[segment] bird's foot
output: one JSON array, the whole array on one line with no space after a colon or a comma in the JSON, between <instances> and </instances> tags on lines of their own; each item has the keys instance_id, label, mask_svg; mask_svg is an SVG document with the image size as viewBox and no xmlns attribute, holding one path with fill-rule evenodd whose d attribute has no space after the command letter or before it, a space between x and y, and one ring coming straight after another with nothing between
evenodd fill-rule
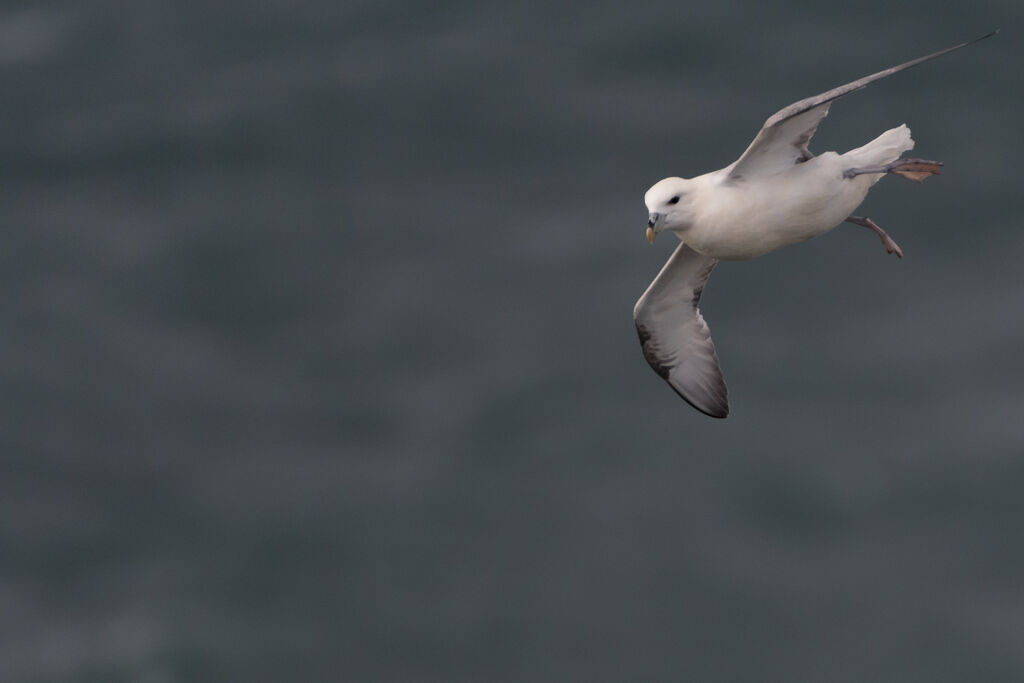
<instances>
[{"instance_id":1,"label":"bird's foot","mask_svg":"<svg viewBox=\"0 0 1024 683\"><path fill-rule=\"evenodd\" d=\"M899 175L915 182L919 183L928 177L940 174L940 169L943 165L942 162L913 158L897 160L888 165L888 172Z\"/></svg>"},{"instance_id":2,"label":"bird's foot","mask_svg":"<svg viewBox=\"0 0 1024 683\"><path fill-rule=\"evenodd\" d=\"M940 174L940 168L944 166L942 162L913 158L900 159L882 166L846 169L843 173L844 178L849 179L863 174L888 173L899 175L915 182L920 183L927 177Z\"/></svg>"},{"instance_id":3,"label":"bird's foot","mask_svg":"<svg viewBox=\"0 0 1024 683\"><path fill-rule=\"evenodd\" d=\"M868 228L878 234L888 254L895 253L901 260L903 256L902 250L896 242L879 226L874 221L868 217L864 217L852 215L845 219L848 222Z\"/></svg>"}]
</instances>

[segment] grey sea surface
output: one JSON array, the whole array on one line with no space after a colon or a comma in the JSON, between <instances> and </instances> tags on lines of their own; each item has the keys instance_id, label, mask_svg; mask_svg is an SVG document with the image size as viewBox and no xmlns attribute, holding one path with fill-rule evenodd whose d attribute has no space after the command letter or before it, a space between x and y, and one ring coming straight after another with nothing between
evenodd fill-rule
<instances>
[{"instance_id":1,"label":"grey sea surface","mask_svg":"<svg viewBox=\"0 0 1024 683\"><path fill-rule=\"evenodd\" d=\"M568 2L549 4L311 0L219 2L106 1L7 3L0 9L0 222L0 383L0 680L9 682L414 681L1011 681L1024 679L1024 251L1020 191L1023 5L1015 1L930 3ZM886 177L862 209L893 235L907 255L899 262L866 230L848 225L806 244L716 269L702 301L729 384L733 415L714 422L685 405L644 363L630 316L633 304L671 252L672 236L645 243L643 192L662 176L698 174L731 163L775 109L848 80L1001 27L1000 36L837 101L811 150L850 149L906 121L922 156L946 162L942 175L921 185Z\"/></svg>"}]
</instances>

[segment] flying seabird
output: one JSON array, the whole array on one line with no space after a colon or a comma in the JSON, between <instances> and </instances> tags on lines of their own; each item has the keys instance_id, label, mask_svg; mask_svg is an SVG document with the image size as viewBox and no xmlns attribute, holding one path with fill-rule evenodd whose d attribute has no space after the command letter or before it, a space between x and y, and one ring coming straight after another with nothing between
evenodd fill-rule
<instances>
[{"instance_id":1,"label":"flying seabird","mask_svg":"<svg viewBox=\"0 0 1024 683\"><path fill-rule=\"evenodd\" d=\"M698 307L703 288L718 260L744 260L821 235L845 221L869 228L879 236L887 252L902 258L902 249L872 219L852 214L874 184L886 174L895 174L916 182L940 173L941 162L900 156L915 146L906 124L887 131L863 146L842 154L830 151L815 157L806 146L835 99L903 70L997 34L995 30L985 36L900 64L787 106L770 117L741 157L728 167L689 179L674 177L661 180L648 190L644 199L649 212L646 236L651 243L663 231L672 231L681 242L634 307L634 319L645 359L660 377L696 409L712 417L723 418L729 414L727 391L711 335Z\"/></svg>"}]
</instances>

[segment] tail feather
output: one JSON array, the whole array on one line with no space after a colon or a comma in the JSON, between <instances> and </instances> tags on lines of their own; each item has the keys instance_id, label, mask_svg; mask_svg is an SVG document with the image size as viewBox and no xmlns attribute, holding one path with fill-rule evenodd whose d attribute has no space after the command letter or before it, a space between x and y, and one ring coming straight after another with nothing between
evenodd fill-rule
<instances>
[{"instance_id":1,"label":"tail feather","mask_svg":"<svg viewBox=\"0 0 1024 683\"><path fill-rule=\"evenodd\" d=\"M914 141L911 136L911 132L905 123L900 126L886 131L870 142L843 155L844 159L848 159L852 166L858 167L884 165L896 160L904 153L914 148Z\"/></svg>"}]
</instances>

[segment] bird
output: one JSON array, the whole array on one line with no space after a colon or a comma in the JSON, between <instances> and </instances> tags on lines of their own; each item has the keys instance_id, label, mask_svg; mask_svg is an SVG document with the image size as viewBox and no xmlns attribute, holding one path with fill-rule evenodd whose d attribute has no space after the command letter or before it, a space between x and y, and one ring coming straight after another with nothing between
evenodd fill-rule
<instances>
[{"instance_id":1,"label":"bird","mask_svg":"<svg viewBox=\"0 0 1024 683\"><path fill-rule=\"evenodd\" d=\"M728 392L710 331L699 309L701 294L715 265L721 260L747 260L785 246L809 240L847 222L873 230L888 253L903 257L900 246L871 218L853 214L872 186L888 173L919 183L931 176L940 174L941 162L917 158L900 158L915 145L906 123L886 131L867 144L842 154L830 151L814 156L807 146L834 100L896 73L996 35L998 29L983 36L894 66L791 104L770 116L743 154L728 167L691 178L671 177L656 182L643 197L649 214L645 235L650 243L663 231L673 232L681 242L634 306L634 321L645 360L686 402L709 417L724 418L729 414Z\"/></svg>"}]
</instances>

